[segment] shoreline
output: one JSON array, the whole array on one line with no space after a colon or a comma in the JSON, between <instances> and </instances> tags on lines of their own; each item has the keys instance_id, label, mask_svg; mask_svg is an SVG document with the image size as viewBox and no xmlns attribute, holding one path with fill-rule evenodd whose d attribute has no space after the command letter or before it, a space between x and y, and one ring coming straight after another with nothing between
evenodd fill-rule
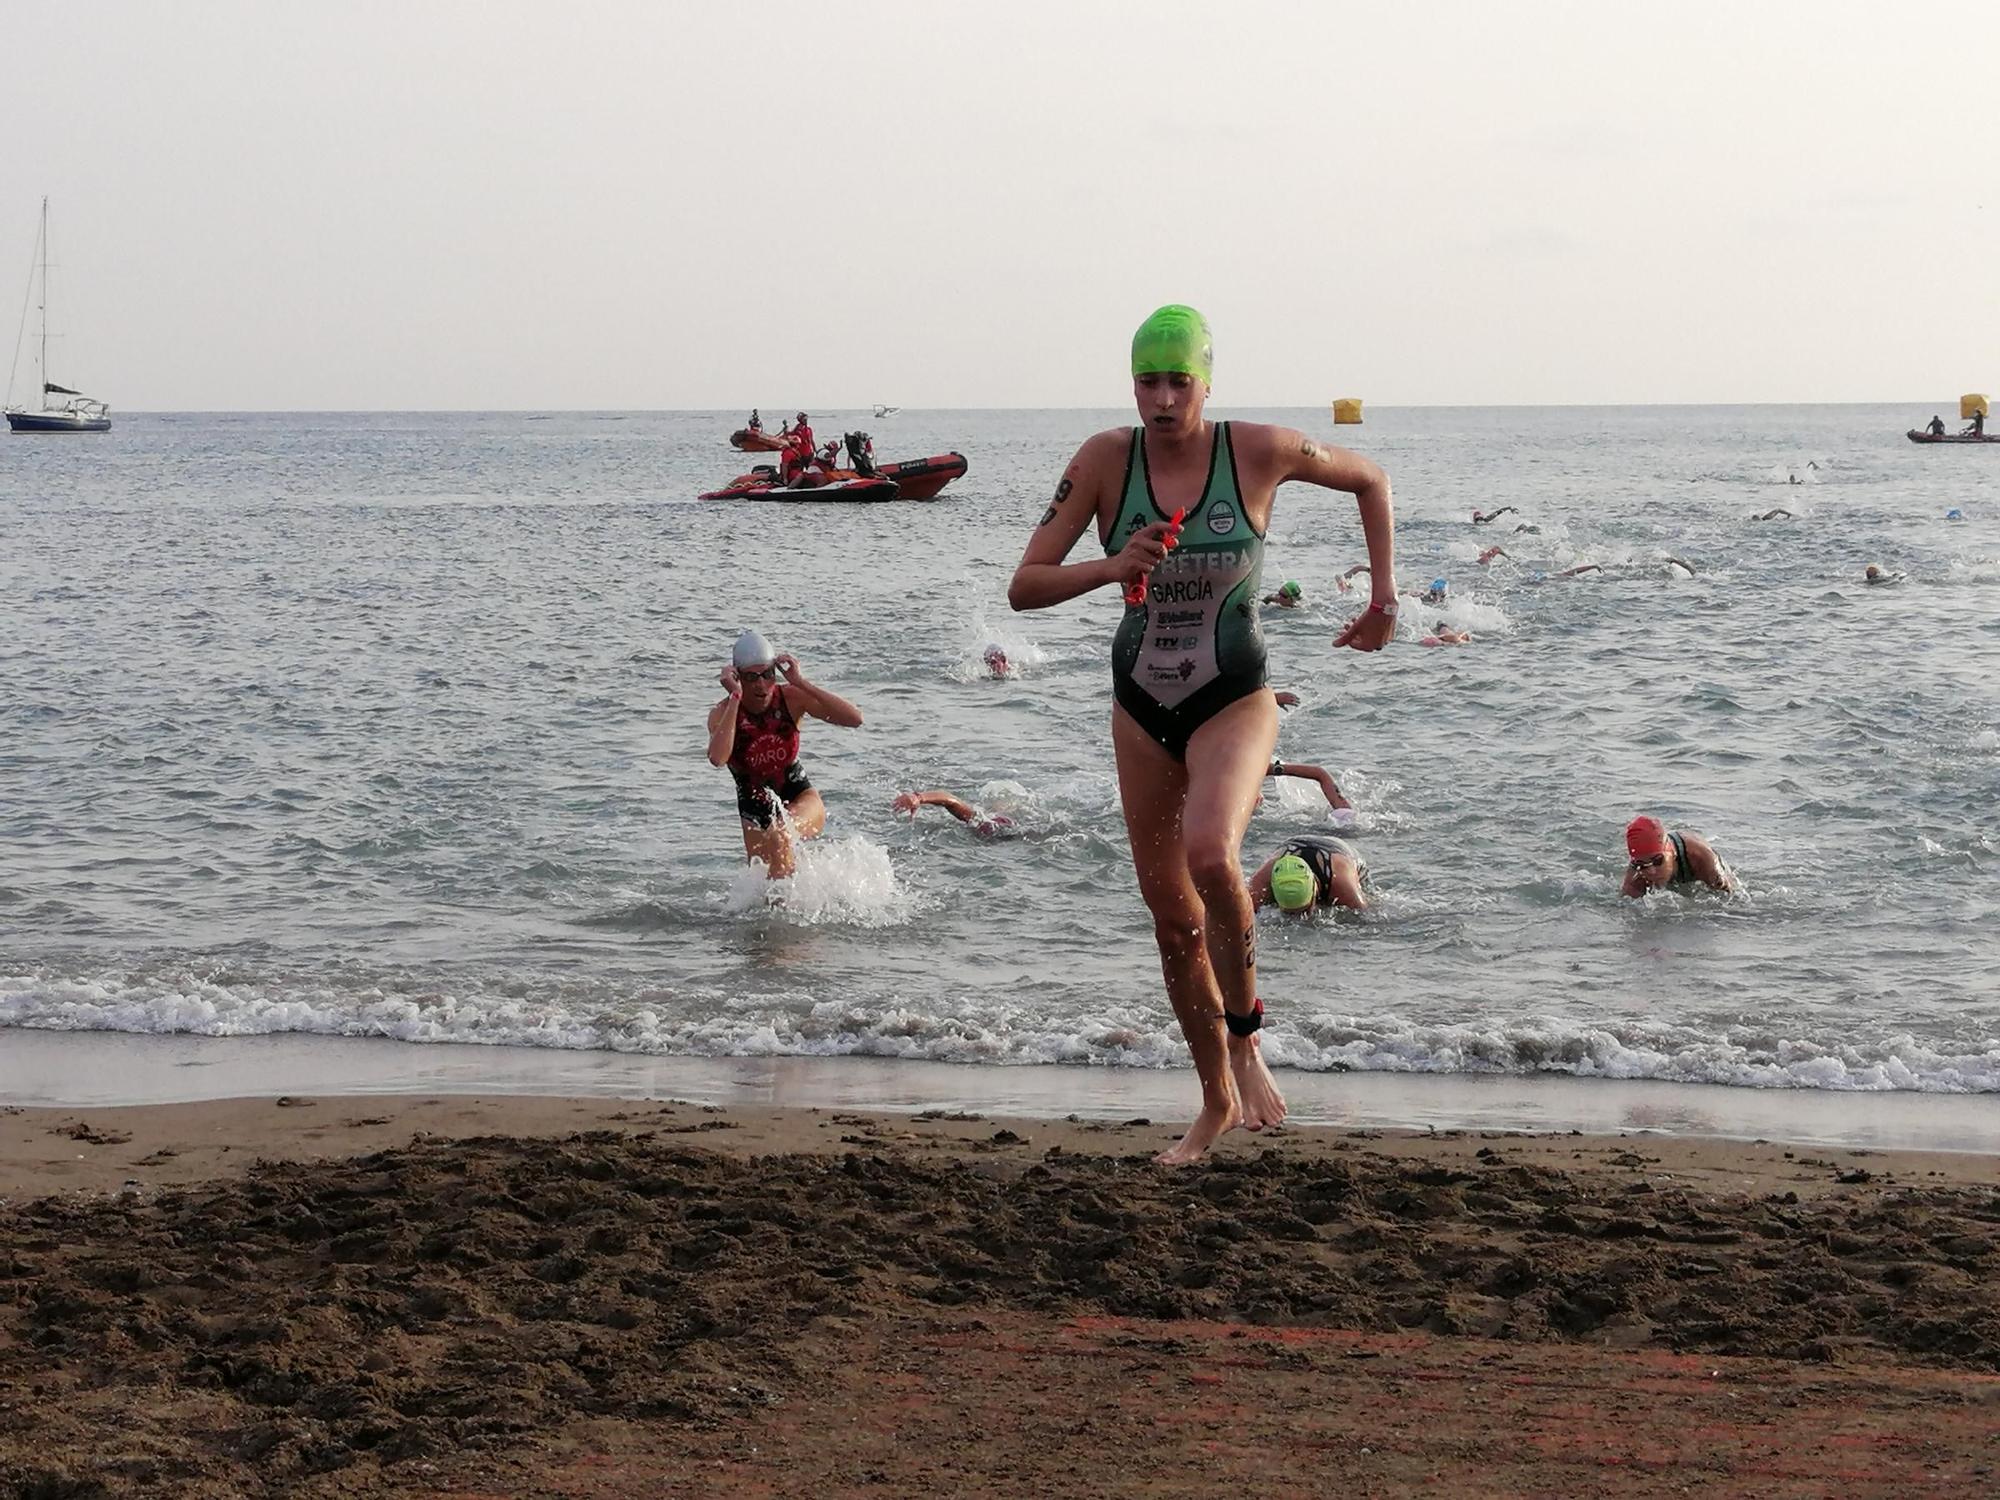
<instances>
[{"instance_id":1,"label":"shoreline","mask_svg":"<svg viewBox=\"0 0 2000 1500\"><path fill-rule=\"evenodd\" d=\"M501 1096L585 1100L665 1099L725 1108L856 1110L908 1115L930 1110L967 1111L1019 1119L1176 1120L1194 1108L1191 1071L1049 1066L985 1066L860 1057L683 1057L290 1034L231 1038L0 1028L0 1105L73 1111L275 1097ZM1295 1126L1394 1130L1554 1132L1774 1141L1806 1146L2000 1155L2000 1096L1772 1089L1541 1075L1279 1071Z\"/></svg>"},{"instance_id":2,"label":"shoreline","mask_svg":"<svg viewBox=\"0 0 2000 1500\"><path fill-rule=\"evenodd\" d=\"M1234 1130L1192 1169L1154 1169L1150 1158L1176 1141L1187 1123L1185 1114L1111 1116L1025 1114L933 1106L921 1111L596 1095L427 1093L319 1094L266 1092L224 1099L77 1108L0 1104L0 1206L63 1195L142 1203L173 1189L237 1179L279 1165L331 1165L402 1149L607 1140L695 1149L738 1160L887 1154L1018 1171L1055 1159L1111 1157L1123 1176L1197 1176L1212 1163L1227 1171L1266 1157L1293 1163L1326 1161L1360 1150L1413 1167L1479 1167L1496 1152L1550 1171L1595 1171L1610 1163L1693 1191L1815 1198L1862 1182L1919 1188L2000 1188L2000 1153L1819 1145L1783 1138L1738 1139L1653 1132L1465 1128L1415 1129L1355 1124L1295 1123L1261 1133Z\"/></svg>"}]
</instances>

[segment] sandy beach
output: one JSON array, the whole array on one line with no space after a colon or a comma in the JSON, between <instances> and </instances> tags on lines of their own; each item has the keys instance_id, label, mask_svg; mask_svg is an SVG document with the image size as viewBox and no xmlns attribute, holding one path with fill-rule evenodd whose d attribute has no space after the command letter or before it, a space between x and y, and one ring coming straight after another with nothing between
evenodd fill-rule
<instances>
[{"instance_id":1,"label":"sandy beach","mask_svg":"<svg viewBox=\"0 0 2000 1500\"><path fill-rule=\"evenodd\" d=\"M1233 1139L1202 1169L1168 1173L1145 1162L1171 1135L1167 1123L755 1108L596 1098L287 1096L122 1108L7 1109L0 1126L0 1484L19 1495L512 1495L1190 1494L1253 1480L1269 1493L1985 1494L2000 1469L2000 1161L1989 1155L1844 1150L1660 1136L1307 1128Z\"/></svg>"}]
</instances>

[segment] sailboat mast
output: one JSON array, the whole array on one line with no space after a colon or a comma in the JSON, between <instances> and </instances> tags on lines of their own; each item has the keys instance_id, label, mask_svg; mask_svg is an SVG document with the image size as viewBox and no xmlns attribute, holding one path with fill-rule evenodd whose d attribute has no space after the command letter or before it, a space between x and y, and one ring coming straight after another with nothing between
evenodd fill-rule
<instances>
[{"instance_id":1,"label":"sailboat mast","mask_svg":"<svg viewBox=\"0 0 2000 1500\"><path fill-rule=\"evenodd\" d=\"M40 234L41 248L41 339L40 380L42 385L41 402L44 409L48 405L46 388L48 383L47 357L48 233L47 196L42 201Z\"/></svg>"}]
</instances>

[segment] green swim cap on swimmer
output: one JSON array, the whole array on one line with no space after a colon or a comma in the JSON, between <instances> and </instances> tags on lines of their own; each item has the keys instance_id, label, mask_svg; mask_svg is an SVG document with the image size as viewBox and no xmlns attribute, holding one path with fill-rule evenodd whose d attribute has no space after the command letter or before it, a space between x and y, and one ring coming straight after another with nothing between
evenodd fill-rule
<instances>
[{"instance_id":1,"label":"green swim cap on swimmer","mask_svg":"<svg viewBox=\"0 0 2000 1500\"><path fill-rule=\"evenodd\" d=\"M1302 586L1297 582L1288 580L1282 586L1279 591L1282 596L1295 599L1302 596Z\"/></svg>"},{"instance_id":2,"label":"green swim cap on swimmer","mask_svg":"<svg viewBox=\"0 0 2000 1500\"><path fill-rule=\"evenodd\" d=\"M1287 854L1279 858L1273 865L1270 876L1271 890L1276 903L1283 911L1296 912L1310 908L1318 898L1318 882L1309 864L1296 854Z\"/></svg>"},{"instance_id":3,"label":"green swim cap on swimmer","mask_svg":"<svg viewBox=\"0 0 2000 1500\"><path fill-rule=\"evenodd\" d=\"M1213 355L1211 334L1206 320L1193 308L1176 304L1160 307L1143 322L1133 336L1131 349L1132 375L1137 376L1150 373L1185 373L1212 385Z\"/></svg>"}]
</instances>

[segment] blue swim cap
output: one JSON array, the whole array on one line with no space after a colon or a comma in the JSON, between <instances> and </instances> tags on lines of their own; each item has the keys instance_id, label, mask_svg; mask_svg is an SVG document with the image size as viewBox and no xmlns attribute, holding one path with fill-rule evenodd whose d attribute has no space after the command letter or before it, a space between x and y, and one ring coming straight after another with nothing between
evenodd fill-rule
<instances>
[{"instance_id":1,"label":"blue swim cap","mask_svg":"<svg viewBox=\"0 0 2000 1500\"><path fill-rule=\"evenodd\" d=\"M1430 586L1431 591L1441 593L1448 591L1448 581L1442 577L1438 577L1433 579Z\"/></svg>"},{"instance_id":2,"label":"blue swim cap","mask_svg":"<svg viewBox=\"0 0 2000 1500\"><path fill-rule=\"evenodd\" d=\"M1946 514L1946 519L1956 520L1963 519L1962 512L1959 508L1954 507L1948 510Z\"/></svg>"}]
</instances>

